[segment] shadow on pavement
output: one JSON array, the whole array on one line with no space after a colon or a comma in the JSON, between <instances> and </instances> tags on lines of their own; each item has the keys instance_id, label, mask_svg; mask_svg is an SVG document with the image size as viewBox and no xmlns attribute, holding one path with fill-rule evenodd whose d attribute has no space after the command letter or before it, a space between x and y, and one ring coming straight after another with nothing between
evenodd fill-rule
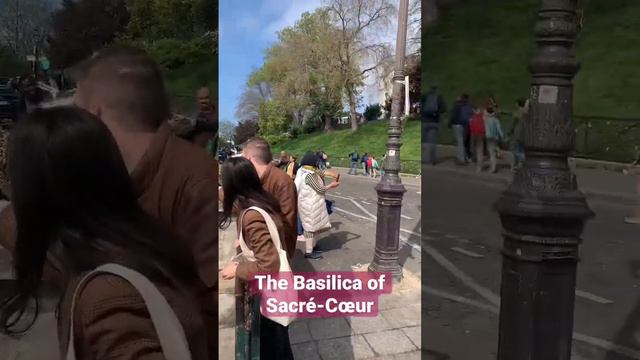
<instances>
[{"instance_id":1,"label":"shadow on pavement","mask_svg":"<svg viewBox=\"0 0 640 360\"><path fill-rule=\"evenodd\" d=\"M399 263L403 268L405 264L409 258L416 259L415 251L408 245L401 241L399 252ZM415 233L422 234L422 218L421 221L417 223L412 231ZM421 214L421 206L418 206L418 214ZM409 236L409 242L415 243ZM421 238L419 244L422 240ZM414 235L410 235L414 237Z\"/></svg>"},{"instance_id":2,"label":"shadow on pavement","mask_svg":"<svg viewBox=\"0 0 640 360\"><path fill-rule=\"evenodd\" d=\"M319 319L299 319L295 322L306 322L309 339L299 343L292 343L295 359L320 359L323 352L333 358L348 360L355 360L353 345L350 336L350 332L345 332L345 324L340 322L340 318L331 318ZM346 243L362 237L360 235L345 231L339 231L343 224L339 222L332 222L332 229L330 233L319 235L317 246L325 252L323 259L309 260L304 257L304 244L298 244L291 265L294 272L342 271L340 268L329 269L325 264L333 251L342 249ZM299 327L290 327L290 339L296 339L300 334L291 334ZM337 353L340 357L335 357Z\"/></svg>"},{"instance_id":3,"label":"shadow on pavement","mask_svg":"<svg viewBox=\"0 0 640 360\"><path fill-rule=\"evenodd\" d=\"M427 349L423 349L422 352L422 357L427 359L438 360L449 360L452 358L448 355L440 352L434 351Z\"/></svg>"},{"instance_id":4,"label":"shadow on pavement","mask_svg":"<svg viewBox=\"0 0 640 360\"><path fill-rule=\"evenodd\" d=\"M638 300L634 309L628 317L625 323L614 339L614 343L622 345L640 351L640 300ZM640 260L634 260L629 263L629 267L632 274L636 279L640 279ZM625 360L630 359L615 352L609 351L606 356L605 360Z\"/></svg>"}]
</instances>

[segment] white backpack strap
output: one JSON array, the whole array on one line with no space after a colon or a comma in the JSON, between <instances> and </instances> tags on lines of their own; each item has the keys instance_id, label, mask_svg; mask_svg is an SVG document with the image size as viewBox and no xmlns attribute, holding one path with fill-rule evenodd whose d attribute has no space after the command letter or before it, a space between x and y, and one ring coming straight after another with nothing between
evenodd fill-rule
<instances>
[{"instance_id":1,"label":"white backpack strap","mask_svg":"<svg viewBox=\"0 0 640 360\"><path fill-rule=\"evenodd\" d=\"M243 228L242 224L243 218L246 213L248 209L241 213L237 221L240 225L239 228L240 228L238 236L238 238L240 245L242 254L243 254L249 258L250 259L254 257L253 253L248 246L244 240L243 233Z\"/></svg>"},{"instance_id":2,"label":"white backpack strap","mask_svg":"<svg viewBox=\"0 0 640 360\"><path fill-rule=\"evenodd\" d=\"M141 295L146 305L157 334L164 355L167 360L191 360L191 355L188 343L182 326L175 313L168 303L165 298L151 281L141 274L133 270L117 264L105 264L86 274L79 282L74 292L72 300L70 320L71 324L67 351L66 360L76 360L74 341L74 316L77 297L83 286L89 279L99 273L109 273L120 277L129 282Z\"/></svg>"},{"instance_id":3,"label":"white backpack strap","mask_svg":"<svg viewBox=\"0 0 640 360\"><path fill-rule=\"evenodd\" d=\"M264 210L260 208L256 207L251 207L247 210L254 210L258 212L263 216L265 220L270 234L275 246L277 250L283 250L283 248L280 239L279 232L275 223L270 215Z\"/></svg>"}]
</instances>

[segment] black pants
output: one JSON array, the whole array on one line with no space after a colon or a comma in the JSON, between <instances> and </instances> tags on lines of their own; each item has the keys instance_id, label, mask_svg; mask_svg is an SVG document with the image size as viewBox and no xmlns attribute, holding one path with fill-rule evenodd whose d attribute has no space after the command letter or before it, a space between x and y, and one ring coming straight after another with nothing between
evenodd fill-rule
<instances>
[{"instance_id":1,"label":"black pants","mask_svg":"<svg viewBox=\"0 0 640 360\"><path fill-rule=\"evenodd\" d=\"M471 146L471 138L470 129L468 125L466 125L465 128L465 136L464 140L465 154L467 158L467 159L471 159L473 156L473 152Z\"/></svg>"},{"instance_id":2,"label":"black pants","mask_svg":"<svg viewBox=\"0 0 640 360\"><path fill-rule=\"evenodd\" d=\"M260 322L260 360L294 360L292 351L289 339L288 328L281 325L261 315Z\"/></svg>"}]
</instances>

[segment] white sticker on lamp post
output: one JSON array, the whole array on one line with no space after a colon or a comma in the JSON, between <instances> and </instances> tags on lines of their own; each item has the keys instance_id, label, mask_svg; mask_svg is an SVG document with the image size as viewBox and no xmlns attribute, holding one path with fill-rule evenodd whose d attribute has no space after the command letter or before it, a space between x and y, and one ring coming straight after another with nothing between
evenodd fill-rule
<instances>
[{"instance_id":1,"label":"white sticker on lamp post","mask_svg":"<svg viewBox=\"0 0 640 360\"><path fill-rule=\"evenodd\" d=\"M553 86L543 85L539 87L538 96L538 102L542 104L556 104L558 95L558 86Z\"/></svg>"}]
</instances>

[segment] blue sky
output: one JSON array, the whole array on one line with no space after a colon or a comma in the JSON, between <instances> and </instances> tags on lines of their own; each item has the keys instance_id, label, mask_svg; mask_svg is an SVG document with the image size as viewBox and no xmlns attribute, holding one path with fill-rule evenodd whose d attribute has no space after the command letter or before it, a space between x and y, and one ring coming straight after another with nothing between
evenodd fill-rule
<instances>
[{"instance_id":1,"label":"blue sky","mask_svg":"<svg viewBox=\"0 0 640 360\"><path fill-rule=\"evenodd\" d=\"M293 25L303 12L312 10L322 5L322 0L249 0L245 1L231 0L220 0L219 5L219 112L221 121L235 121L235 112L237 104L249 74L263 64L264 52L276 39L276 32L284 27Z\"/></svg>"}]
</instances>

